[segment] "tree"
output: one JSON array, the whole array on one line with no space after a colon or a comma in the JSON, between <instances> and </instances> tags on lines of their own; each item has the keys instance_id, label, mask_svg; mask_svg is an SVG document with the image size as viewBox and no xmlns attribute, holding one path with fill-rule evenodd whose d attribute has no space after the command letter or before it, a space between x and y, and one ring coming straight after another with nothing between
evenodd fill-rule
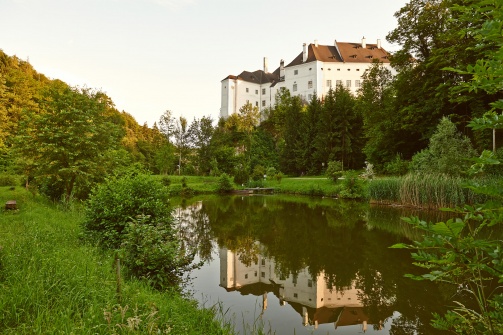
<instances>
[{"instance_id":1,"label":"tree","mask_svg":"<svg viewBox=\"0 0 503 335\"><path fill-rule=\"evenodd\" d=\"M204 174L209 174L211 169L212 152L211 143L211 139L214 133L213 120L208 116L203 117L199 120L194 119L189 128L190 138L193 147L195 148L197 156L197 163L196 163L199 173Z\"/></svg>"},{"instance_id":2,"label":"tree","mask_svg":"<svg viewBox=\"0 0 503 335\"><path fill-rule=\"evenodd\" d=\"M396 154L399 149L406 142L406 137L400 136L401 132L397 131L400 119L393 110L395 92L393 88L393 77L391 71L378 62L374 62L370 68L365 71L362 77L363 82L358 92L356 107L363 119L363 133L366 140L363 150L366 156L367 160L376 166L378 170L382 168L385 162L390 161Z\"/></svg>"},{"instance_id":3,"label":"tree","mask_svg":"<svg viewBox=\"0 0 503 335\"><path fill-rule=\"evenodd\" d=\"M285 173L292 174L298 174L302 173L301 162L302 131L303 119L305 114L303 111L303 104L301 98L296 96L290 98L289 106L284 117L284 131L283 135L284 143L280 150L280 164L281 168Z\"/></svg>"},{"instance_id":4,"label":"tree","mask_svg":"<svg viewBox=\"0 0 503 335\"><path fill-rule=\"evenodd\" d=\"M35 178L38 184L42 186L42 190L54 199L59 199L63 196L65 200L69 200L73 195L76 187L81 189L85 198L91 186L95 181L103 178L108 173L107 168L111 168L108 163L108 151L115 149L121 135L119 127L112 122L108 111L107 100L103 99L100 92L89 89L82 89L72 88L60 81L54 81L44 92L44 98L41 102L41 112L30 111L25 115L16 144L18 151L24 164L26 178Z\"/></svg>"},{"instance_id":5,"label":"tree","mask_svg":"<svg viewBox=\"0 0 503 335\"><path fill-rule=\"evenodd\" d=\"M304 125L300 126L303 130L301 135L302 139L302 146L301 151L299 154L299 159L301 162L302 170L307 172L308 174L315 175L320 173L322 168L321 161L316 154L316 142L315 142L318 130L319 118L323 107L321 101L315 94L313 96L306 109L306 114L303 120Z\"/></svg>"},{"instance_id":6,"label":"tree","mask_svg":"<svg viewBox=\"0 0 503 335\"><path fill-rule=\"evenodd\" d=\"M413 156L411 168L416 171L427 173L435 173L446 174L456 176L462 175L469 168L472 163L469 159L475 156L476 152L473 148L469 138L459 133L456 127L448 118L444 117L440 122L435 133L431 136L428 148L424 149L419 153Z\"/></svg>"},{"instance_id":7,"label":"tree","mask_svg":"<svg viewBox=\"0 0 503 335\"><path fill-rule=\"evenodd\" d=\"M187 121L184 117L180 117L175 124L174 132L175 142L177 149L179 158L178 169L178 173L181 174L182 164L182 156L184 157L188 153L190 141L190 134L188 131L188 126Z\"/></svg>"},{"instance_id":8,"label":"tree","mask_svg":"<svg viewBox=\"0 0 503 335\"><path fill-rule=\"evenodd\" d=\"M170 110L166 110L160 118L159 123L161 133L165 136L169 143L171 137L174 135L175 123L175 119L172 114L173 114Z\"/></svg>"}]
</instances>

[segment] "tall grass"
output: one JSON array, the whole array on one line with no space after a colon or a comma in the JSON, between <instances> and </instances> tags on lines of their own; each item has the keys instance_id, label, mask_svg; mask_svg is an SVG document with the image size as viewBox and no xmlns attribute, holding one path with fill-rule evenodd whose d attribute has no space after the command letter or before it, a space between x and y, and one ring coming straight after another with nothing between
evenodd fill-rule
<instances>
[{"instance_id":1,"label":"tall grass","mask_svg":"<svg viewBox=\"0 0 503 335\"><path fill-rule=\"evenodd\" d=\"M396 204L427 209L452 208L466 204L471 204L487 200L486 196L478 195L465 187L467 180L462 178L436 174L409 174L402 177L395 177L376 179L369 183L369 194L371 202L383 204ZM487 177L476 181L479 183L484 184L492 183L497 177Z\"/></svg>"},{"instance_id":2,"label":"tall grass","mask_svg":"<svg viewBox=\"0 0 503 335\"><path fill-rule=\"evenodd\" d=\"M41 198L34 197L23 189L11 190L7 187L0 187L0 205L13 198L18 202L19 211L0 210L0 334L155 334L159 333L182 334L232 334L232 326L228 323L222 324L215 319L215 310L197 308L197 303L174 292L159 292L152 289L146 283L135 280L123 280L120 304L116 295L116 282L112 253L104 253L95 247L83 244L79 238L82 213L77 209L63 211Z\"/></svg>"}]
</instances>

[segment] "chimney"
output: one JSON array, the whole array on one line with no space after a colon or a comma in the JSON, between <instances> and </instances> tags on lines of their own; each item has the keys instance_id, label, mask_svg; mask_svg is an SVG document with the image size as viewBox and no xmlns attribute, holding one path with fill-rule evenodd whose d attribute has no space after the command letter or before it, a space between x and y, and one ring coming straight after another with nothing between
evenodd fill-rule
<instances>
[{"instance_id":1,"label":"chimney","mask_svg":"<svg viewBox=\"0 0 503 335\"><path fill-rule=\"evenodd\" d=\"M267 57L264 57L263 60L263 71L266 73L268 73L268 61Z\"/></svg>"},{"instance_id":2,"label":"chimney","mask_svg":"<svg viewBox=\"0 0 503 335\"><path fill-rule=\"evenodd\" d=\"M362 39L362 40L361 44L362 48L366 48L366 40L364 36Z\"/></svg>"},{"instance_id":3,"label":"chimney","mask_svg":"<svg viewBox=\"0 0 503 335\"><path fill-rule=\"evenodd\" d=\"M380 49L381 49L381 40L379 39L377 39L377 48Z\"/></svg>"},{"instance_id":4,"label":"chimney","mask_svg":"<svg viewBox=\"0 0 503 335\"><path fill-rule=\"evenodd\" d=\"M318 39L314 40L315 47L318 47L318 40L316 40Z\"/></svg>"},{"instance_id":5,"label":"chimney","mask_svg":"<svg viewBox=\"0 0 503 335\"><path fill-rule=\"evenodd\" d=\"M307 50L307 46L305 42L303 45L303 62L306 62L308 53Z\"/></svg>"},{"instance_id":6,"label":"chimney","mask_svg":"<svg viewBox=\"0 0 503 335\"><path fill-rule=\"evenodd\" d=\"M280 64L280 81L281 81L285 80L285 72L284 61L285 60L281 59Z\"/></svg>"}]
</instances>

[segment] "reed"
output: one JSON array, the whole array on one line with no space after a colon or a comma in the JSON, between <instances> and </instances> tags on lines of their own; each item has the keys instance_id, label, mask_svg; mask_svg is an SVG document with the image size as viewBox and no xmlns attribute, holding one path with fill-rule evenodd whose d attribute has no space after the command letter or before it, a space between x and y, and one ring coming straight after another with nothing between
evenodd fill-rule
<instances>
[{"instance_id":1,"label":"reed","mask_svg":"<svg viewBox=\"0 0 503 335\"><path fill-rule=\"evenodd\" d=\"M369 185L369 193L371 202L382 204L393 204L416 207L426 209L452 208L466 204L471 204L483 202L487 200L489 196L483 195L477 195L465 186L468 180L458 177L436 174L409 174L402 177L392 177L373 180ZM479 184L485 185L493 183L497 181L498 177L484 177L486 178L474 180Z\"/></svg>"}]
</instances>

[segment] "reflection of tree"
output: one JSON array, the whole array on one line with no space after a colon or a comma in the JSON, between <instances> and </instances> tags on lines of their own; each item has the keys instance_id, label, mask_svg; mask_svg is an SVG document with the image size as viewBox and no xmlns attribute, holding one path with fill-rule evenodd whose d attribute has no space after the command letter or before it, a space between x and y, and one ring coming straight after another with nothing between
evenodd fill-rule
<instances>
[{"instance_id":1,"label":"reflection of tree","mask_svg":"<svg viewBox=\"0 0 503 335\"><path fill-rule=\"evenodd\" d=\"M241 262L249 266L257 261L260 255L274 260L278 277L287 277L291 274L296 275L307 268L313 279L323 273L328 287L341 291L354 285L360 292L359 297L370 320L376 323L383 321L397 310L401 315L392 322L392 334L439 334L428 323L420 320L430 320L432 312L439 312L445 302L437 287L430 283L415 282L403 276L404 273L414 273L418 271L411 265L409 253L387 247L405 240L399 234L399 225L386 225L382 231L377 222L379 217L374 217L374 223L365 222L368 206L362 203L318 200L305 203L296 198L292 202L285 197L213 197L206 200L191 214L197 221L194 227L187 223L185 230L194 244L196 240L210 255L211 238L215 238L220 246L236 252Z\"/></svg>"}]
</instances>

